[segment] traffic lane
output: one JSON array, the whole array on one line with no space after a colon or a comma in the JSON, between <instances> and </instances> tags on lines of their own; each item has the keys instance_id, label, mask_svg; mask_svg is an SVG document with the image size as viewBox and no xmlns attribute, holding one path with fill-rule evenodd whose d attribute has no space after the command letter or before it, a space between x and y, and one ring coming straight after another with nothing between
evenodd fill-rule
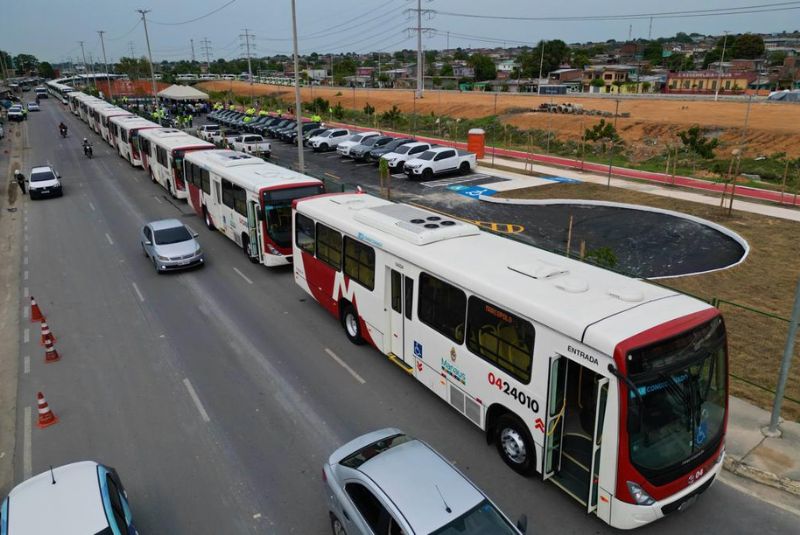
<instances>
[{"instance_id":1,"label":"traffic lane","mask_svg":"<svg viewBox=\"0 0 800 535\"><path fill-rule=\"evenodd\" d=\"M22 400L32 400L36 390L42 387L62 422L51 428L32 432L34 474L49 465L92 457L117 467L129 488L140 529L153 532L178 532L213 528L219 531L256 532L251 517L256 510L247 495L239 496L240 470L226 462L224 452L204 425L182 381L183 377L171 364L172 351L141 304L131 283L135 282L116 246L119 241L100 208L113 207L111 216L125 221L125 207L94 197L115 174L102 166L108 160L118 163L119 159L96 146L98 158L87 162L71 145L53 144L54 152L42 151L39 158L57 162L66 183L64 198L30 203L31 281L41 293L40 300L58 338L57 348L64 354L61 362L44 366L37 348L33 348L30 392L19 392ZM47 147L46 138L33 147ZM183 508L173 506L181 499L185 501ZM70 130L80 132L77 123Z\"/></svg>"},{"instance_id":2,"label":"traffic lane","mask_svg":"<svg viewBox=\"0 0 800 535\"><path fill-rule=\"evenodd\" d=\"M288 323L267 316L259 329L264 330L271 324L280 333L274 340L267 340L268 344L283 340L282 334L289 334L286 339L307 341L311 333L318 332L329 341L335 352L366 378L368 387L375 385L378 395L372 396L353 387L352 383L339 383L330 379L338 376L348 379L344 372L326 368L325 357L306 356L287 359L281 363L282 377L294 382L299 377L312 376L303 387L312 399L329 392L324 405L345 406L346 417L333 415L331 419L340 419L342 429L354 428L352 435L383 425L397 425L429 441L471 475L512 517L524 511L536 518L540 527L563 528L566 517L572 529L583 531L587 529L606 530L596 519L574 514L581 509L565 495L550 485L524 481L508 471L483 439L483 434L420 385L407 377L373 350L349 346L336 321L325 314L288 281L278 280L271 270L243 263L243 256L230 241L217 236L217 242L229 246L230 261L257 284L260 279L266 284L262 293L253 297L261 303L270 302L275 309L283 299L280 290L287 292L287 304L293 297L306 308L297 313L290 309L286 315L293 319ZM279 353L292 357L306 354L296 349L305 347L306 343L290 344ZM326 526L324 502L319 502L319 521L312 525ZM298 322L296 318L302 318L308 328L298 329L297 336L287 328ZM307 496L308 492L297 494L294 486L280 491L292 496ZM213 419L216 397L205 402ZM248 421L234 430L239 433L250 424L260 423ZM293 375L284 370L296 363L298 367ZM308 482L321 485L315 472ZM295 467L299 474L310 466L306 464ZM141 199L152 203L152 195L140 195ZM302 373L308 366L314 373ZM446 419L452 420L445 426L441 423ZM238 448L248 447L237 441ZM318 382L320 392L313 391ZM317 467L318 472L319 462L309 462ZM204 238L204 247L211 243ZM121 179L120 184L132 184ZM333 345L338 335L339 345ZM193 361L200 360L198 352ZM307 521L307 513L300 517ZM265 273L259 278L259 269Z\"/></svg>"}]
</instances>

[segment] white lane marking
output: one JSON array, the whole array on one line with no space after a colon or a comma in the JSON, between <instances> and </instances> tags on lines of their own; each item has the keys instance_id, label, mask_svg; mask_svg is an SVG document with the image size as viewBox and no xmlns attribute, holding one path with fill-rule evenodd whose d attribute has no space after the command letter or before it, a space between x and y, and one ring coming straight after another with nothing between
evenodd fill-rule
<instances>
[{"instance_id":1,"label":"white lane marking","mask_svg":"<svg viewBox=\"0 0 800 535\"><path fill-rule=\"evenodd\" d=\"M24 409L24 417L23 452L23 480L26 480L30 478L32 474L32 455L31 432L31 413L32 411L30 406L26 406Z\"/></svg>"},{"instance_id":2,"label":"white lane marking","mask_svg":"<svg viewBox=\"0 0 800 535\"><path fill-rule=\"evenodd\" d=\"M140 290L135 282L132 282L132 285L140 301L143 302L145 301L144 297Z\"/></svg>"},{"instance_id":3,"label":"white lane marking","mask_svg":"<svg viewBox=\"0 0 800 535\"><path fill-rule=\"evenodd\" d=\"M28 244L25 244L23 247L23 252L27 253L29 248Z\"/></svg>"},{"instance_id":4,"label":"white lane marking","mask_svg":"<svg viewBox=\"0 0 800 535\"><path fill-rule=\"evenodd\" d=\"M23 319L28 319L29 313L29 306L25 305L23 305Z\"/></svg>"},{"instance_id":5,"label":"white lane marking","mask_svg":"<svg viewBox=\"0 0 800 535\"><path fill-rule=\"evenodd\" d=\"M325 348L325 352L335 361L353 376L360 384L364 384L366 381L355 371L345 362L339 357L329 348Z\"/></svg>"},{"instance_id":6,"label":"white lane marking","mask_svg":"<svg viewBox=\"0 0 800 535\"><path fill-rule=\"evenodd\" d=\"M26 255L23 259L23 265L28 265L29 259Z\"/></svg>"},{"instance_id":7,"label":"white lane marking","mask_svg":"<svg viewBox=\"0 0 800 535\"><path fill-rule=\"evenodd\" d=\"M30 340L30 330L29 328L25 328L23 332L23 343L28 343Z\"/></svg>"},{"instance_id":8,"label":"white lane marking","mask_svg":"<svg viewBox=\"0 0 800 535\"><path fill-rule=\"evenodd\" d=\"M23 292L24 297L27 298L29 297L29 289L28 287L24 287Z\"/></svg>"},{"instance_id":9,"label":"white lane marking","mask_svg":"<svg viewBox=\"0 0 800 535\"><path fill-rule=\"evenodd\" d=\"M23 280L28 280L29 278L29 271L27 270L26 269L23 273Z\"/></svg>"},{"instance_id":10,"label":"white lane marking","mask_svg":"<svg viewBox=\"0 0 800 535\"><path fill-rule=\"evenodd\" d=\"M88 203L91 210L94 211L96 210L95 207L92 202L90 202Z\"/></svg>"},{"instance_id":11,"label":"white lane marking","mask_svg":"<svg viewBox=\"0 0 800 535\"><path fill-rule=\"evenodd\" d=\"M200 400L194 388L188 378L184 378L183 382L186 387L202 418L206 422L210 422L210 418L207 413Z\"/></svg>"},{"instance_id":12,"label":"white lane marking","mask_svg":"<svg viewBox=\"0 0 800 535\"><path fill-rule=\"evenodd\" d=\"M162 200L157 196L154 196L155 200L160 204L163 204Z\"/></svg>"},{"instance_id":13,"label":"white lane marking","mask_svg":"<svg viewBox=\"0 0 800 535\"><path fill-rule=\"evenodd\" d=\"M27 225L28 221L28 217L27 215L28 214L24 215L24 223L26 223Z\"/></svg>"},{"instance_id":14,"label":"white lane marking","mask_svg":"<svg viewBox=\"0 0 800 535\"><path fill-rule=\"evenodd\" d=\"M112 239L108 233L105 233L105 236L110 245L114 245L114 243Z\"/></svg>"},{"instance_id":15,"label":"white lane marking","mask_svg":"<svg viewBox=\"0 0 800 535\"><path fill-rule=\"evenodd\" d=\"M30 356L25 355L23 360L24 366L24 374L29 374L30 372Z\"/></svg>"},{"instance_id":16,"label":"white lane marking","mask_svg":"<svg viewBox=\"0 0 800 535\"><path fill-rule=\"evenodd\" d=\"M232 269L247 282L250 284L253 284L253 281L250 279L237 268L235 267Z\"/></svg>"},{"instance_id":17,"label":"white lane marking","mask_svg":"<svg viewBox=\"0 0 800 535\"><path fill-rule=\"evenodd\" d=\"M28 230L28 226L26 223L23 228L24 232L27 232Z\"/></svg>"},{"instance_id":18,"label":"white lane marking","mask_svg":"<svg viewBox=\"0 0 800 535\"><path fill-rule=\"evenodd\" d=\"M133 179L138 182L139 181L139 177L136 175L132 175Z\"/></svg>"}]
</instances>

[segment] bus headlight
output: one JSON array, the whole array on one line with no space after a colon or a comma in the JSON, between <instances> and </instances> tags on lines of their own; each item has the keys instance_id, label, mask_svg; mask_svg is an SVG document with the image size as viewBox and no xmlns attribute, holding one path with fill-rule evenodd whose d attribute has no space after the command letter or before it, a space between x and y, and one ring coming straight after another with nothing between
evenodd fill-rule
<instances>
[{"instance_id":1,"label":"bus headlight","mask_svg":"<svg viewBox=\"0 0 800 535\"><path fill-rule=\"evenodd\" d=\"M644 491L641 486L636 483L627 480L627 486L630 494L638 505L645 505L649 506L655 503L655 500Z\"/></svg>"}]
</instances>

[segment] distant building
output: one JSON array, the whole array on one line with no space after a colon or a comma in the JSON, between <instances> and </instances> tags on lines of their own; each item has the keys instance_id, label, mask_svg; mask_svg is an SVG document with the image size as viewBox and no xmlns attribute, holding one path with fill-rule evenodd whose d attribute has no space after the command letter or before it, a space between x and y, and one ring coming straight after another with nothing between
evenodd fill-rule
<instances>
[{"instance_id":1,"label":"distant building","mask_svg":"<svg viewBox=\"0 0 800 535\"><path fill-rule=\"evenodd\" d=\"M475 72L474 68L469 66L463 65L453 65L453 75L458 78L475 78Z\"/></svg>"},{"instance_id":2,"label":"distant building","mask_svg":"<svg viewBox=\"0 0 800 535\"><path fill-rule=\"evenodd\" d=\"M720 93L735 94L742 94L752 82L756 81L757 76L753 71L730 72L722 72L710 70L702 71L687 71L668 74L665 92L670 93L692 93L696 94L715 93L719 87Z\"/></svg>"},{"instance_id":3,"label":"distant building","mask_svg":"<svg viewBox=\"0 0 800 535\"><path fill-rule=\"evenodd\" d=\"M628 81L628 77L630 73L636 71L635 67L628 65L592 65L583 70L582 82L583 90L587 92L614 93L619 92L619 88ZM601 80L604 84L600 87L595 80Z\"/></svg>"}]
</instances>

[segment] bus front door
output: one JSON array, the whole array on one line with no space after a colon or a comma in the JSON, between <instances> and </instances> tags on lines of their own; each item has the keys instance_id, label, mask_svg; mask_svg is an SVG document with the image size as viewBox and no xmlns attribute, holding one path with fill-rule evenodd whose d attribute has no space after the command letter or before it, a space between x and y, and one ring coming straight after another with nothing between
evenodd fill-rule
<instances>
[{"instance_id":1,"label":"bus front door","mask_svg":"<svg viewBox=\"0 0 800 535\"><path fill-rule=\"evenodd\" d=\"M566 403L568 368L569 360L563 356L557 355L550 359L549 377L548 381L547 416L545 427L545 448L543 474L543 479L547 480L560 470L564 423L564 418Z\"/></svg>"},{"instance_id":2,"label":"bus front door","mask_svg":"<svg viewBox=\"0 0 800 535\"><path fill-rule=\"evenodd\" d=\"M601 378L598 383L596 398L592 448L591 469L591 475L589 483L589 502L587 512L591 513L597 510L600 457L602 441L602 436L608 391L609 378Z\"/></svg>"},{"instance_id":3,"label":"bus front door","mask_svg":"<svg viewBox=\"0 0 800 535\"><path fill-rule=\"evenodd\" d=\"M249 249L248 253L251 258L260 262L262 251L259 238L258 229L258 217L257 217L259 206L257 202L250 200L247 203L247 222L248 220Z\"/></svg>"}]
</instances>

